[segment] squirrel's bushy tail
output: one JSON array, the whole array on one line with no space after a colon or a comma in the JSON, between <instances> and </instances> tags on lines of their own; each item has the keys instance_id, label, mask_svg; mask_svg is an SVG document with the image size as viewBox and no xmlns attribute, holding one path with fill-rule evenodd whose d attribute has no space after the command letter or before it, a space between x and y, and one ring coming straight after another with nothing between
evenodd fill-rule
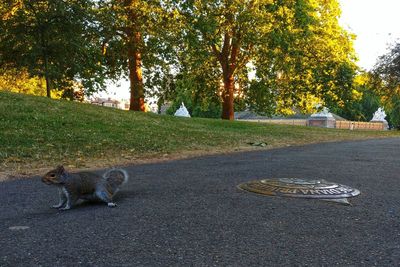
<instances>
[{"instance_id":1,"label":"squirrel's bushy tail","mask_svg":"<svg viewBox=\"0 0 400 267\"><path fill-rule=\"evenodd\" d=\"M125 170L121 169L111 169L104 173L103 178L107 181L108 185L112 188L114 192L118 191L119 188L128 181L129 177L128 173Z\"/></svg>"}]
</instances>

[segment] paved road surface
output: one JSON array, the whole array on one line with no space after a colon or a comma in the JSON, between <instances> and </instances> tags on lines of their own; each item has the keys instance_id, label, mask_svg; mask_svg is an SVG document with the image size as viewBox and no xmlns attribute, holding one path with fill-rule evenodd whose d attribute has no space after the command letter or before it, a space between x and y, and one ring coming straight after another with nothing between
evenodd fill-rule
<instances>
[{"instance_id":1,"label":"paved road surface","mask_svg":"<svg viewBox=\"0 0 400 267\"><path fill-rule=\"evenodd\" d=\"M70 211L60 212L48 207L57 202L56 190L41 183L38 176L31 180L22 180L0 183L0 266L334 266L394 266L400 264L400 139L323 144L266 151L214 156L155 164L133 166L128 168L129 173L133 176L116 200L120 206L109 208L101 204L83 204ZM314 200L267 197L241 191L236 188L239 183L269 177L293 177L309 179L321 178L355 187L361 191L361 195L350 200L353 205L349 206Z\"/></svg>"}]
</instances>

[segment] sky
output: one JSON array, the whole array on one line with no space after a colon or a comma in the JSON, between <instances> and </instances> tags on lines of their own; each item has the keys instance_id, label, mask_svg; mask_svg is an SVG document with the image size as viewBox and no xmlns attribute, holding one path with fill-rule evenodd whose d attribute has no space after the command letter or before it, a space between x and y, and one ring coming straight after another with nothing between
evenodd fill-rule
<instances>
[{"instance_id":1,"label":"sky","mask_svg":"<svg viewBox=\"0 0 400 267\"><path fill-rule=\"evenodd\" d=\"M400 0L339 0L342 12L340 23L346 30L356 35L356 39L354 42L354 47L359 59L358 65L365 70L370 70L375 64L378 57L386 53L389 45L400 39ZM129 82L121 80L120 87L110 84L108 87L108 93L102 94L113 98L122 99L129 99Z\"/></svg>"},{"instance_id":2,"label":"sky","mask_svg":"<svg viewBox=\"0 0 400 267\"><path fill-rule=\"evenodd\" d=\"M400 0L339 0L340 6L341 4L342 14L340 21L341 25L347 30L355 34L357 39L354 42L354 47L359 59L358 65L366 70L370 70L374 65L378 57L386 53L389 44L393 44L395 41L400 39L400 17L399 13L400 7Z\"/></svg>"}]
</instances>

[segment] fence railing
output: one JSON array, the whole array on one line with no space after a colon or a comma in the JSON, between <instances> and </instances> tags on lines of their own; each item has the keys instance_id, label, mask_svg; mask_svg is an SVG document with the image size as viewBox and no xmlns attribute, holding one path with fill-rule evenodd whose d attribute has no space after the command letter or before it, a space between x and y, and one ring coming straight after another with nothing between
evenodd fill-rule
<instances>
[{"instance_id":1,"label":"fence railing","mask_svg":"<svg viewBox=\"0 0 400 267\"><path fill-rule=\"evenodd\" d=\"M343 129L356 130L384 130L384 124L380 122L367 122L347 121L336 121L336 125L335 128Z\"/></svg>"},{"instance_id":2,"label":"fence railing","mask_svg":"<svg viewBox=\"0 0 400 267\"><path fill-rule=\"evenodd\" d=\"M240 119L240 121L258 122L263 123L268 123L279 124L290 125L307 126L307 120L303 119Z\"/></svg>"},{"instance_id":3,"label":"fence railing","mask_svg":"<svg viewBox=\"0 0 400 267\"><path fill-rule=\"evenodd\" d=\"M380 122L368 122L348 121L335 121L335 126L334 128L342 129L357 130L384 130L385 128L384 124ZM256 122L265 123L280 124L289 125L308 126L308 120L304 119L247 119L239 121L243 121Z\"/></svg>"}]
</instances>

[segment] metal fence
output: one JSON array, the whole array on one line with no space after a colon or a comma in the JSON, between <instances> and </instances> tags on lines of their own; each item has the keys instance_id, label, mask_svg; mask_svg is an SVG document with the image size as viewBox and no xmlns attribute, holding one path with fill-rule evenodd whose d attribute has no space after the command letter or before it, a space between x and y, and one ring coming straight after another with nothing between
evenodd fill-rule
<instances>
[{"instance_id":1,"label":"metal fence","mask_svg":"<svg viewBox=\"0 0 400 267\"><path fill-rule=\"evenodd\" d=\"M265 119L259 120L249 119L245 119L243 120L239 120L242 121L257 122L264 123L281 124L288 125L307 126L307 120L303 119Z\"/></svg>"},{"instance_id":2,"label":"metal fence","mask_svg":"<svg viewBox=\"0 0 400 267\"><path fill-rule=\"evenodd\" d=\"M384 130L384 123L378 122L367 122L347 121L336 121L336 125L335 128L343 129L356 130Z\"/></svg>"},{"instance_id":3,"label":"metal fence","mask_svg":"<svg viewBox=\"0 0 400 267\"><path fill-rule=\"evenodd\" d=\"M335 121L335 127L333 127L338 129L361 130L384 130L385 128L384 124L380 122L368 122L348 121ZM256 120L249 119L245 120L239 120L241 121L258 122L263 123L282 124L287 125L308 126L308 120L304 119L268 119Z\"/></svg>"}]
</instances>

